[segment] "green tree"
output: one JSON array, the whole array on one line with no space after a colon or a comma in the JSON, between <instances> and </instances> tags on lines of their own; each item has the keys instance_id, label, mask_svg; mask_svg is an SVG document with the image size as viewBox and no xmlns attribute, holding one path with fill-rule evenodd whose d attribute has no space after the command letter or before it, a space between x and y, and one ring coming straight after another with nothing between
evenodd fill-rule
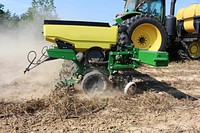
<instances>
[{"instance_id":1,"label":"green tree","mask_svg":"<svg viewBox=\"0 0 200 133\"><path fill-rule=\"evenodd\" d=\"M9 21L10 23L11 28L13 26L17 26L21 21L20 16L15 13L10 17Z\"/></svg>"},{"instance_id":2,"label":"green tree","mask_svg":"<svg viewBox=\"0 0 200 133\"><path fill-rule=\"evenodd\" d=\"M5 11L4 10L4 5L0 3L0 24L4 24L7 20L9 20L11 16L11 12L9 10Z\"/></svg>"},{"instance_id":3,"label":"green tree","mask_svg":"<svg viewBox=\"0 0 200 133\"><path fill-rule=\"evenodd\" d=\"M2 24L4 20L3 16L5 12L4 11L4 5L0 4L0 24Z\"/></svg>"},{"instance_id":4,"label":"green tree","mask_svg":"<svg viewBox=\"0 0 200 133\"><path fill-rule=\"evenodd\" d=\"M4 11L4 4L3 6L0 2L0 14L3 14L4 13L3 9Z\"/></svg>"},{"instance_id":5,"label":"green tree","mask_svg":"<svg viewBox=\"0 0 200 133\"><path fill-rule=\"evenodd\" d=\"M29 8L27 12L21 15L21 19L24 20L31 21L35 20L48 19L54 19L58 18L58 16L55 9L56 9L55 5L54 4L54 0L32 0L32 7Z\"/></svg>"}]
</instances>

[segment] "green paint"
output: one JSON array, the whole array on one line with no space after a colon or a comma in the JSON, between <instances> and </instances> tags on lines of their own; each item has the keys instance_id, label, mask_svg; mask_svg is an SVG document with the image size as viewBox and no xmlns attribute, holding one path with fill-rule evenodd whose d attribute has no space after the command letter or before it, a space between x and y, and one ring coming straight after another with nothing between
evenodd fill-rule
<instances>
[{"instance_id":1,"label":"green paint","mask_svg":"<svg viewBox=\"0 0 200 133\"><path fill-rule=\"evenodd\" d=\"M140 50L139 53L139 60L143 63L148 64L154 66L168 66L168 53L166 52L157 52L144 50Z\"/></svg>"},{"instance_id":2,"label":"green paint","mask_svg":"<svg viewBox=\"0 0 200 133\"><path fill-rule=\"evenodd\" d=\"M55 47L48 49L47 50L48 55L49 57L62 59L69 60L74 60L72 61L77 60L76 57L75 51L71 49L59 49L59 48L55 46Z\"/></svg>"},{"instance_id":3,"label":"green paint","mask_svg":"<svg viewBox=\"0 0 200 133\"><path fill-rule=\"evenodd\" d=\"M117 23L118 24L122 23L123 21L137 15L143 14L140 12L126 12L122 15L124 16L119 16L115 18L115 20Z\"/></svg>"},{"instance_id":4,"label":"green paint","mask_svg":"<svg viewBox=\"0 0 200 133\"><path fill-rule=\"evenodd\" d=\"M78 76L81 75L83 76L89 72L96 69L106 76L113 75L114 71L130 69L134 69L139 67L140 63L143 63L148 64L154 66L167 66L168 64L168 53L164 52L156 52L152 51L142 50L135 48L131 45L127 45L123 50L119 46L115 52L111 52L109 53L108 66L97 66L95 67L91 65L85 66L84 66L77 60L75 51L71 49L59 49L58 47L54 47L47 50L48 55L49 57L63 59L68 60L72 60L78 67L78 69L71 78L67 79L65 81L61 81L69 85L71 85L75 84L79 82Z\"/></svg>"},{"instance_id":5,"label":"green paint","mask_svg":"<svg viewBox=\"0 0 200 133\"><path fill-rule=\"evenodd\" d=\"M127 46L127 49L122 51L123 50L120 50L116 52L111 52L109 53L109 57L108 68L110 72L110 74L114 74L112 73L116 70L118 70L133 69L138 67L139 65L139 61L137 57L138 57L138 49L133 48L133 46Z\"/></svg>"},{"instance_id":6,"label":"green paint","mask_svg":"<svg viewBox=\"0 0 200 133\"><path fill-rule=\"evenodd\" d=\"M148 64L154 66L167 66L168 64L168 53L166 52L156 52L152 51L142 50L135 48L132 46L127 46L127 49L123 51L120 50L116 52L110 52L109 57L108 68L110 72L110 74L114 74L112 73L116 70L134 69L138 67L140 63Z\"/></svg>"},{"instance_id":7,"label":"green paint","mask_svg":"<svg viewBox=\"0 0 200 133\"><path fill-rule=\"evenodd\" d=\"M56 45L55 47L48 49L47 52L49 57L61 59L67 60L71 60L78 66L78 70L75 72L73 76L76 78L79 76L77 75L81 75L85 70L84 71L84 66L77 60L75 51L72 49L59 49Z\"/></svg>"}]
</instances>

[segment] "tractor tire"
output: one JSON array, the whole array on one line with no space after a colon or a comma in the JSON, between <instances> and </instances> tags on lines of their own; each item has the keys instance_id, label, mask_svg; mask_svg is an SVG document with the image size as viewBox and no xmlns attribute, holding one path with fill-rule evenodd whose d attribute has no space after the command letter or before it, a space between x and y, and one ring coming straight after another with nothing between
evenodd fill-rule
<instances>
[{"instance_id":1,"label":"tractor tire","mask_svg":"<svg viewBox=\"0 0 200 133\"><path fill-rule=\"evenodd\" d=\"M83 78L82 83L81 81L81 86L83 90L86 94L98 94L104 92L108 87L108 81L104 75L99 72L95 70L93 71L92 71L86 74Z\"/></svg>"},{"instance_id":2,"label":"tractor tire","mask_svg":"<svg viewBox=\"0 0 200 133\"><path fill-rule=\"evenodd\" d=\"M188 46L186 51L188 52L186 52L190 59L195 60L200 60L200 42L196 41L197 42L192 42L188 43Z\"/></svg>"},{"instance_id":3,"label":"tractor tire","mask_svg":"<svg viewBox=\"0 0 200 133\"><path fill-rule=\"evenodd\" d=\"M164 27L160 21L156 18L152 16L141 14L143 15L137 15L124 21L120 26L119 24L119 38L118 42L120 45L127 44L133 44L135 48L143 49L153 51L164 51L166 50L167 38L167 34Z\"/></svg>"}]
</instances>

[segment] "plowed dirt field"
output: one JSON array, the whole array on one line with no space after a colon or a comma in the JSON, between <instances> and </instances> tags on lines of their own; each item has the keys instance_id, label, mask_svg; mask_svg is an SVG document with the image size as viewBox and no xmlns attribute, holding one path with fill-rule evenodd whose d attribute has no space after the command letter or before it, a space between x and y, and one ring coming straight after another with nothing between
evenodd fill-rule
<instances>
[{"instance_id":1,"label":"plowed dirt field","mask_svg":"<svg viewBox=\"0 0 200 133\"><path fill-rule=\"evenodd\" d=\"M58 73L61 66L62 61L55 61L46 63L33 70L25 75L19 74L18 73L23 71L20 63L12 62L14 64L8 66L2 59L0 62L1 67L0 96L0 132L31 132L35 133L48 132L55 132L59 133L68 132L78 133L87 132L111 132L115 133L121 132L126 133L134 132L138 133L147 132L177 133L182 132L191 132L195 133L200 132L200 61L171 62L168 67L157 68L145 65L133 72L139 91L139 93L135 95L125 95L120 91L112 90L100 95L89 96L80 91L78 86L76 86L78 91L72 94L63 89L59 90L55 90L53 86L58 77Z\"/></svg>"}]
</instances>

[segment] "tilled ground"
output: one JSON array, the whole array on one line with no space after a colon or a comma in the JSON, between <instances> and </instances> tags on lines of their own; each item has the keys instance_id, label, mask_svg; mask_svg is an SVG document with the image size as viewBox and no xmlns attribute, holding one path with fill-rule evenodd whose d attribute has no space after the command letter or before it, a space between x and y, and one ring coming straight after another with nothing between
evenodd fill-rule
<instances>
[{"instance_id":1,"label":"tilled ground","mask_svg":"<svg viewBox=\"0 0 200 133\"><path fill-rule=\"evenodd\" d=\"M200 62L195 61L180 63L174 62L170 63L169 67L157 68L145 65L133 72L139 90L139 94L133 95L125 95L118 91L111 91L102 95L88 96L79 91L76 93L70 93L65 89L51 91L54 89L50 86L42 86L44 91L42 91L38 97L37 85L33 86L26 91L21 92L14 95L23 95L30 92L34 99L29 97L28 100L19 100L24 96L15 96L13 101L8 94L13 95L13 93L8 93L7 91L12 91L11 87L17 84L19 88L24 82L20 81L24 78L19 78L13 82L3 86L7 97L3 96L0 105L0 132L129 132L195 132L193 133L200 132L200 68L199 70ZM6 87L10 87L6 92ZM32 78L31 81L35 81Z\"/></svg>"}]
</instances>

